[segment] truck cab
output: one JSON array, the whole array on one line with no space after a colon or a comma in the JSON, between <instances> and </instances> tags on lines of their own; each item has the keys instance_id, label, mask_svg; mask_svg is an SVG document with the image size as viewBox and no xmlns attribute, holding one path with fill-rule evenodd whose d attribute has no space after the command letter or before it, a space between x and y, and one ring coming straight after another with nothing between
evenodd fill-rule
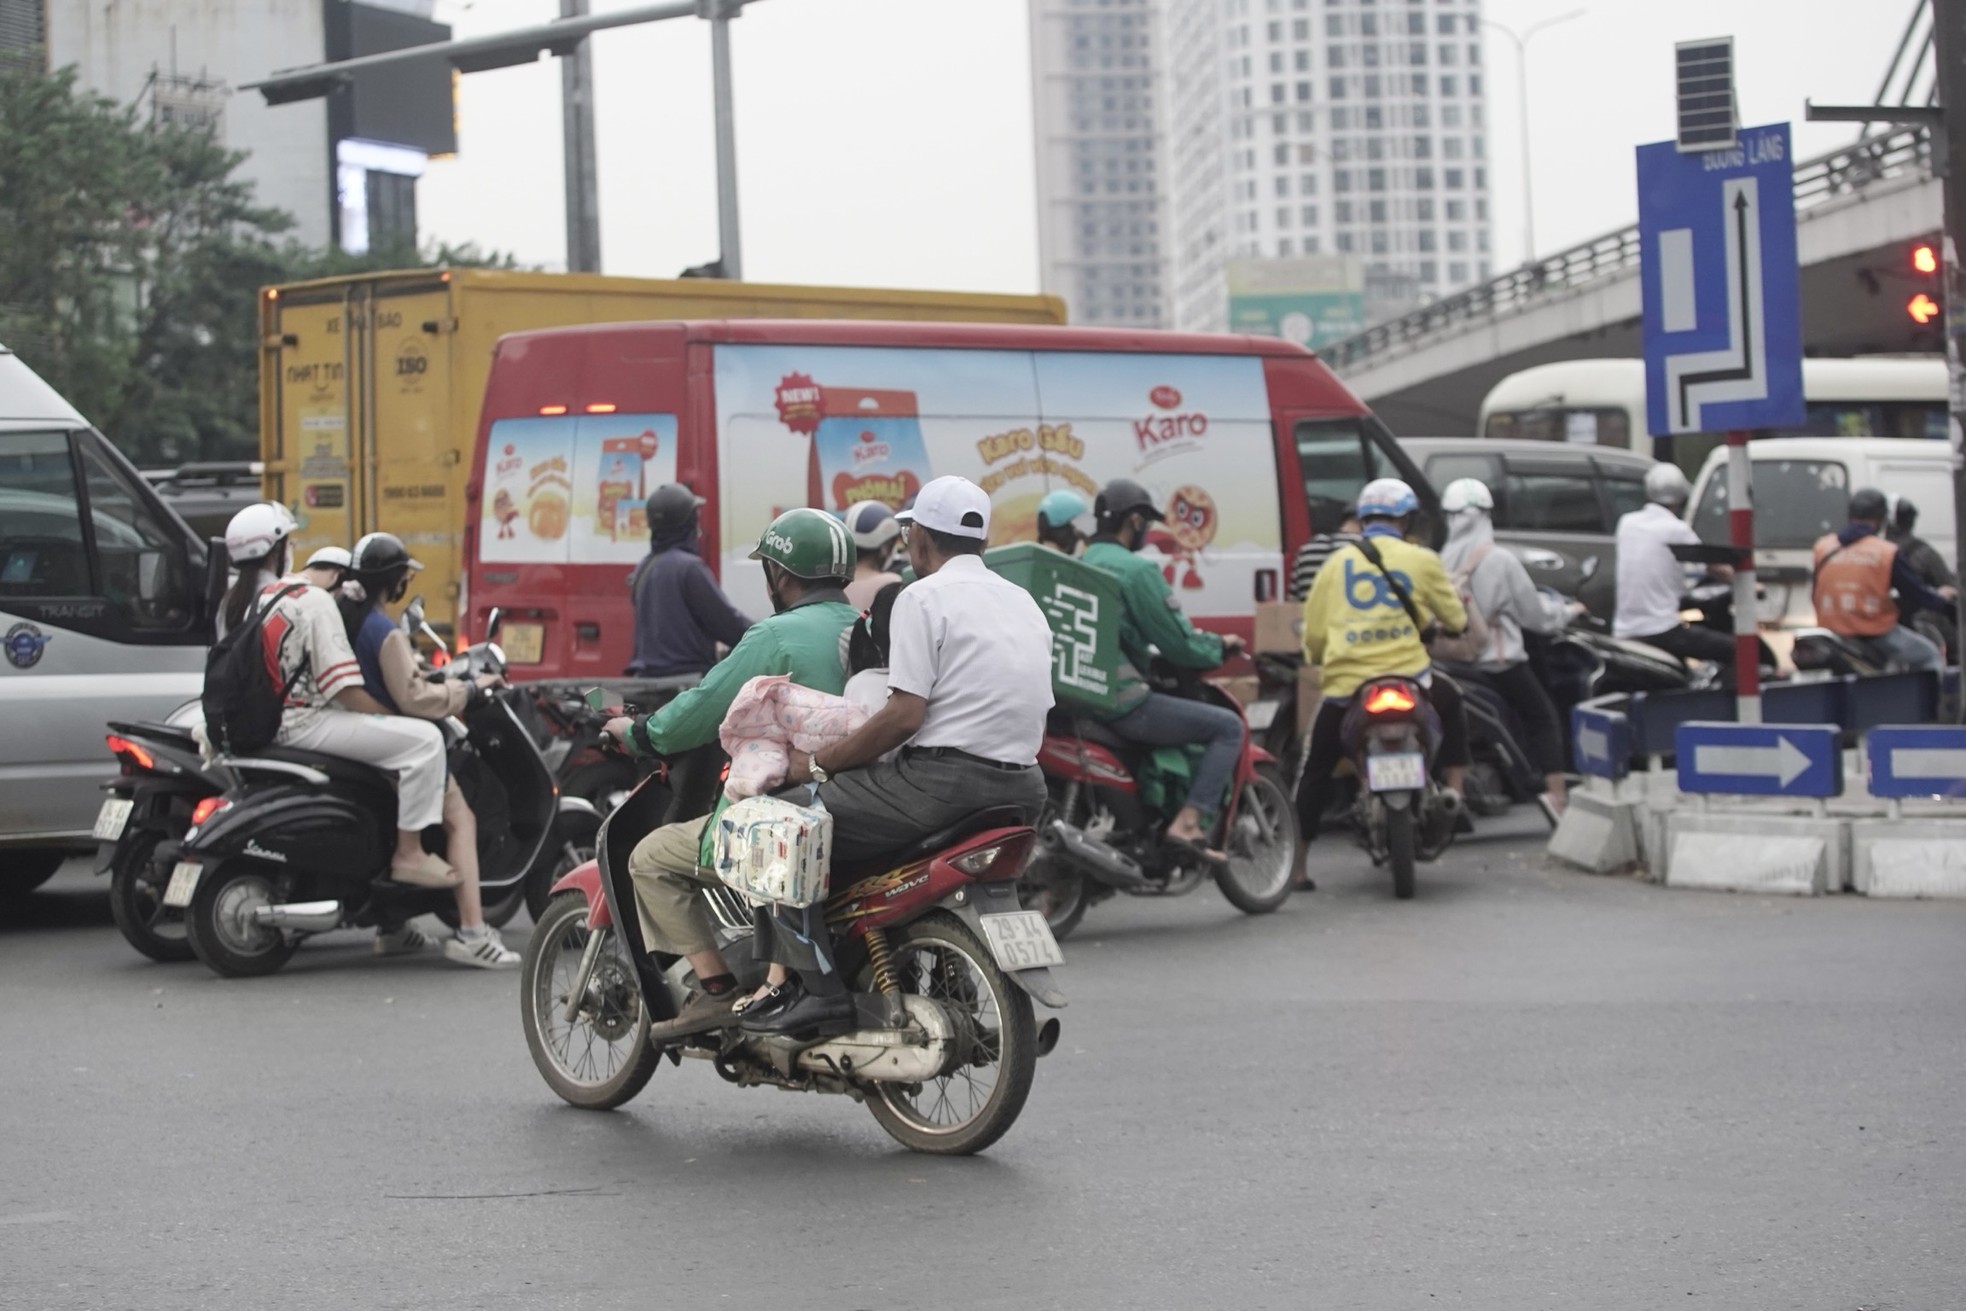
<instances>
[{"instance_id":1,"label":"truck cab","mask_svg":"<svg viewBox=\"0 0 1966 1311\"><path fill-rule=\"evenodd\" d=\"M199 692L212 623L207 549L102 434L12 352L0 345L0 724L0 896L36 886L52 875L69 853L89 850L92 823L101 799L97 783L115 767L104 745L105 721L159 719Z\"/></svg>"}]
</instances>

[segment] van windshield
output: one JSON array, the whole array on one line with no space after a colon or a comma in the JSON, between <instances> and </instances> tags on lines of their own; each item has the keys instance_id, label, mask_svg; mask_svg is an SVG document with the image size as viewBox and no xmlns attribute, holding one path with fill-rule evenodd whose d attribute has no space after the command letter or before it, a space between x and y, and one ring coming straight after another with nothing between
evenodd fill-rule
<instances>
[{"instance_id":1,"label":"van windshield","mask_svg":"<svg viewBox=\"0 0 1966 1311\"><path fill-rule=\"evenodd\" d=\"M1806 549L1824 535L1840 528L1846 522L1850 480L1844 463L1828 460L1754 460L1752 464L1755 546L1765 549ZM1703 542L1725 544L1729 539L1727 487L1724 470L1717 468L1703 491L1692 522Z\"/></svg>"}]
</instances>

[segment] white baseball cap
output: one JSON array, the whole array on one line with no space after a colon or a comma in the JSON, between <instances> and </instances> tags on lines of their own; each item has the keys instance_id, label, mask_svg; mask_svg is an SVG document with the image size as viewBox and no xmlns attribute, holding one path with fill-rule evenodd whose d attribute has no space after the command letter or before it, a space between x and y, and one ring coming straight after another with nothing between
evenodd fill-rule
<instances>
[{"instance_id":1,"label":"white baseball cap","mask_svg":"<svg viewBox=\"0 0 1966 1311\"><path fill-rule=\"evenodd\" d=\"M896 514L896 520L905 525L917 523L926 528L953 536L987 540L992 507L989 496L978 485L960 476L946 475L932 480L921 489L912 507Z\"/></svg>"}]
</instances>

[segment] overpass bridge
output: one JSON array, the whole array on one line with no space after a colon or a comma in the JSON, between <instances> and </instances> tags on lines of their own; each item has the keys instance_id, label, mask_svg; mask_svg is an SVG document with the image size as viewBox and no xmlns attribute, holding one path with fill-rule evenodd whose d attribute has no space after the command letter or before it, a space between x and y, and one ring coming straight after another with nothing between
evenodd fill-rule
<instances>
[{"instance_id":1,"label":"overpass bridge","mask_svg":"<svg viewBox=\"0 0 1966 1311\"><path fill-rule=\"evenodd\" d=\"M1401 436L1474 434L1481 399L1496 382L1519 369L1565 359L1641 356L1638 228L1634 225L1549 256L1325 347L1320 355ZM1904 274L1907 244L1940 231L1943 204L1928 132L1920 127L1869 134L1848 147L1798 164L1794 172L1804 350L1811 355L1831 356L1941 349L1936 331L1913 324L1903 308L1911 293Z\"/></svg>"}]
</instances>

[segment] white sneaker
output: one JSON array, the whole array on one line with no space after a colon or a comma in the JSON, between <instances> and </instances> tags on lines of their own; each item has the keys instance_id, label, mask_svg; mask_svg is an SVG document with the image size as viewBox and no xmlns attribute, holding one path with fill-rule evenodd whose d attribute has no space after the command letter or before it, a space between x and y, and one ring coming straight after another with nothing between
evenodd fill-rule
<instances>
[{"instance_id":1,"label":"white sneaker","mask_svg":"<svg viewBox=\"0 0 1966 1311\"><path fill-rule=\"evenodd\" d=\"M372 949L377 956L391 956L415 953L431 945L433 941L413 926L407 924L392 933L378 932L373 942Z\"/></svg>"},{"instance_id":2,"label":"white sneaker","mask_svg":"<svg viewBox=\"0 0 1966 1311\"><path fill-rule=\"evenodd\" d=\"M497 930L486 926L474 934L460 930L443 943L443 953L446 959L458 963L486 969L504 969L518 966L521 961L520 955L505 947Z\"/></svg>"}]
</instances>

